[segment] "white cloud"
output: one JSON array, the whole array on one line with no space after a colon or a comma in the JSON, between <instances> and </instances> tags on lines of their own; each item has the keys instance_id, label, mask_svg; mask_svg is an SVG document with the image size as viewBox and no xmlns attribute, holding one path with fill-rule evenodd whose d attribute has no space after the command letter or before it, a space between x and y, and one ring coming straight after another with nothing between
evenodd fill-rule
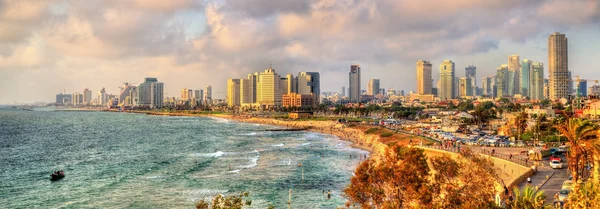
<instances>
[{"instance_id":1,"label":"white cloud","mask_svg":"<svg viewBox=\"0 0 600 209\"><path fill-rule=\"evenodd\" d=\"M166 83L166 89L174 95L180 87L199 88L209 84L214 86L215 91L224 92L226 78L243 77L248 73L263 70L271 60L279 72L288 73L314 69L333 79L323 83L323 90L336 90L347 82L345 76L350 63L360 63L366 69L377 70L373 75L385 77L381 82L394 82L398 72L412 72L416 59L462 59L505 50L500 43L507 41L523 44L556 30L564 31L598 25L600 17L599 1L589 0L569 1L517 1L459 0L453 1L431 0L306 0L188 0L154 1L144 0L32 1L0 0L0 70L2 81L0 103L16 100L28 101L49 100L60 90L76 91L86 86L92 88L107 87L116 91L116 86L125 81L136 82L145 76L157 76ZM51 74L53 81L41 90L37 89L32 94L10 91L8 85L32 88L20 78L28 77L40 83L37 88L51 82L43 80ZM196 34L185 34L190 27L203 28ZM413 87L413 80L408 80L396 85ZM481 64L493 66L504 62L506 58L500 56L498 63ZM201 12L205 18L195 18Z\"/></svg>"}]
</instances>

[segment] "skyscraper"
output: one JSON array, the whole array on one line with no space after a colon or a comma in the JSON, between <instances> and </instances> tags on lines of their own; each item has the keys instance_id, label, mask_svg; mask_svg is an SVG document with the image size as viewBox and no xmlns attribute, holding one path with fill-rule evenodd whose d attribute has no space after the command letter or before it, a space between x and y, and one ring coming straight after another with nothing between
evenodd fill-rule
<instances>
[{"instance_id":1,"label":"skyscraper","mask_svg":"<svg viewBox=\"0 0 600 209\"><path fill-rule=\"evenodd\" d=\"M378 79L370 79L367 88L367 93L368 95L372 95L374 96L379 94L380 88L380 80Z\"/></svg>"},{"instance_id":2,"label":"skyscraper","mask_svg":"<svg viewBox=\"0 0 600 209\"><path fill-rule=\"evenodd\" d=\"M519 56L517 55L510 55L508 58L508 69L507 94L512 97L513 95L518 94L519 94L521 90L520 87L520 80L519 75L520 67Z\"/></svg>"},{"instance_id":3,"label":"skyscraper","mask_svg":"<svg viewBox=\"0 0 600 209\"><path fill-rule=\"evenodd\" d=\"M531 66L532 62L530 60L526 59L525 58L522 62L521 67L519 74L520 80L520 85L521 89L520 90L520 94L523 96L530 96L530 82L531 78L530 77L532 65Z\"/></svg>"},{"instance_id":4,"label":"skyscraper","mask_svg":"<svg viewBox=\"0 0 600 209\"><path fill-rule=\"evenodd\" d=\"M202 98L201 91L203 90L194 90L194 94L193 99L197 101Z\"/></svg>"},{"instance_id":5,"label":"skyscraper","mask_svg":"<svg viewBox=\"0 0 600 209\"><path fill-rule=\"evenodd\" d=\"M572 89L571 77L571 73L568 69L568 45L566 35L556 32L550 35L548 39L548 63L549 73L548 77L549 83L548 82L549 88L549 99L553 101L563 98L567 98L570 93Z\"/></svg>"},{"instance_id":6,"label":"skyscraper","mask_svg":"<svg viewBox=\"0 0 600 209\"><path fill-rule=\"evenodd\" d=\"M461 77L459 81L459 86L460 96L462 97L466 97L473 96L473 88L472 84L471 77Z\"/></svg>"},{"instance_id":7,"label":"skyscraper","mask_svg":"<svg viewBox=\"0 0 600 209\"><path fill-rule=\"evenodd\" d=\"M491 96L493 95L492 84L492 79L495 79L491 76L487 76L489 77L483 77L482 86L482 95L487 96Z\"/></svg>"},{"instance_id":8,"label":"skyscraper","mask_svg":"<svg viewBox=\"0 0 600 209\"><path fill-rule=\"evenodd\" d=\"M510 95L508 90L510 86L509 85L509 76L508 65L504 64L497 68L496 77L495 75L496 93L497 98L498 97L511 96L513 95Z\"/></svg>"},{"instance_id":9,"label":"skyscraper","mask_svg":"<svg viewBox=\"0 0 600 209\"><path fill-rule=\"evenodd\" d=\"M298 94L306 94L306 95L310 94L314 95L315 99L314 97L315 106L319 104L320 102L320 74L317 72L300 72L296 78L296 86L297 84L296 90Z\"/></svg>"},{"instance_id":10,"label":"skyscraper","mask_svg":"<svg viewBox=\"0 0 600 209\"><path fill-rule=\"evenodd\" d=\"M418 60L416 64L417 76L417 93L420 94L432 94L432 66L431 62L422 60Z\"/></svg>"},{"instance_id":11,"label":"skyscraper","mask_svg":"<svg viewBox=\"0 0 600 209\"><path fill-rule=\"evenodd\" d=\"M287 74L286 77L281 77L280 80L280 88L282 88L282 94L285 94L296 93L296 85L295 80L292 74Z\"/></svg>"},{"instance_id":12,"label":"skyscraper","mask_svg":"<svg viewBox=\"0 0 600 209\"><path fill-rule=\"evenodd\" d=\"M346 95L346 90L345 86L342 86L341 91L341 95L342 97L346 96L345 93Z\"/></svg>"},{"instance_id":13,"label":"skyscraper","mask_svg":"<svg viewBox=\"0 0 600 209\"><path fill-rule=\"evenodd\" d=\"M361 80L360 72L361 70L360 65L356 64L352 65L350 69L349 76L349 86L348 90L349 100L352 102L356 102L354 103L360 102L361 88L360 82Z\"/></svg>"},{"instance_id":14,"label":"skyscraper","mask_svg":"<svg viewBox=\"0 0 600 209\"><path fill-rule=\"evenodd\" d=\"M449 60L444 60L440 65L439 69L440 71L440 81L439 79L440 85L438 91L440 99L443 100L447 100L455 98L455 63Z\"/></svg>"},{"instance_id":15,"label":"skyscraper","mask_svg":"<svg viewBox=\"0 0 600 209\"><path fill-rule=\"evenodd\" d=\"M180 92L181 96L180 94L180 99L182 100L186 100L191 99L191 98L188 93L190 89L184 88L182 88Z\"/></svg>"},{"instance_id":16,"label":"skyscraper","mask_svg":"<svg viewBox=\"0 0 600 209\"><path fill-rule=\"evenodd\" d=\"M157 78L151 78L147 77L137 88L138 105L145 105L151 108L161 108L163 105L163 98L164 86L162 82L158 82Z\"/></svg>"},{"instance_id":17,"label":"skyscraper","mask_svg":"<svg viewBox=\"0 0 600 209\"><path fill-rule=\"evenodd\" d=\"M576 90L575 88L576 96L579 97L587 97L588 93L587 92L587 80L581 79L580 79L576 81Z\"/></svg>"},{"instance_id":18,"label":"skyscraper","mask_svg":"<svg viewBox=\"0 0 600 209\"><path fill-rule=\"evenodd\" d=\"M108 100L108 96L105 90L105 88L102 88L98 93L98 98L97 100L100 106L103 106L107 104Z\"/></svg>"},{"instance_id":19,"label":"skyscraper","mask_svg":"<svg viewBox=\"0 0 600 209\"><path fill-rule=\"evenodd\" d=\"M212 102L212 86L208 85L205 87L204 94L204 100L206 105L210 105Z\"/></svg>"},{"instance_id":20,"label":"skyscraper","mask_svg":"<svg viewBox=\"0 0 600 209\"><path fill-rule=\"evenodd\" d=\"M83 91L83 103L86 103L84 104L89 105L92 99L92 91L87 88L86 87Z\"/></svg>"},{"instance_id":21,"label":"skyscraper","mask_svg":"<svg viewBox=\"0 0 600 209\"><path fill-rule=\"evenodd\" d=\"M530 94L529 95L532 100L544 100L545 95L544 92L544 70L543 63L534 61L534 62L529 63L531 64L530 79L529 85L530 89Z\"/></svg>"},{"instance_id":22,"label":"skyscraper","mask_svg":"<svg viewBox=\"0 0 600 209\"><path fill-rule=\"evenodd\" d=\"M280 86L281 82L280 76L275 72L275 69L269 68L259 74L258 79L257 86L256 91L257 89L257 103L266 108L276 106L281 106L282 102L282 92L283 88Z\"/></svg>"},{"instance_id":23,"label":"skyscraper","mask_svg":"<svg viewBox=\"0 0 600 209\"><path fill-rule=\"evenodd\" d=\"M240 80L242 79L228 79L227 88L227 102L229 107L235 107L240 106L240 89L241 91L240 84Z\"/></svg>"},{"instance_id":24,"label":"skyscraper","mask_svg":"<svg viewBox=\"0 0 600 209\"><path fill-rule=\"evenodd\" d=\"M476 75L476 66L472 65L470 65L465 68L465 77L466 77L470 78L471 82L471 84L470 84L473 90L473 94L472 96L478 95L477 92Z\"/></svg>"},{"instance_id":25,"label":"skyscraper","mask_svg":"<svg viewBox=\"0 0 600 209\"><path fill-rule=\"evenodd\" d=\"M154 82L150 84L151 89L150 89L152 97L151 98L151 102L150 107L153 108L161 108L163 107L164 99L164 84L161 82Z\"/></svg>"}]
</instances>

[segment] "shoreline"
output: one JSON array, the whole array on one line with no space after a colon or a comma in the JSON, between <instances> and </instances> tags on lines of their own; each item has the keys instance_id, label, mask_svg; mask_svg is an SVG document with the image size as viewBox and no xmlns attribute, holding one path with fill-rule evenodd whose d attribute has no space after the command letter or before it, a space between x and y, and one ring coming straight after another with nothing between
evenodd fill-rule
<instances>
[{"instance_id":1,"label":"shoreline","mask_svg":"<svg viewBox=\"0 0 600 209\"><path fill-rule=\"evenodd\" d=\"M236 116L225 114L200 114L180 113L164 112L142 111L115 111L107 110L107 112L132 113L152 115L173 116L204 117L208 117L224 119L239 122L255 124L271 125L289 128L299 128L306 129L306 131L324 134L329 134L335 136L340 140L350 142L350 147L369 152L369 156L383 152L387 146L379 141L379 136L375 135L365 134L359 129L348 127L346 124L338 123L334 121L313 121L309 120L305 121L281 120L270 118L249 117L241 116Z\"/></svg>"}]
</instances>

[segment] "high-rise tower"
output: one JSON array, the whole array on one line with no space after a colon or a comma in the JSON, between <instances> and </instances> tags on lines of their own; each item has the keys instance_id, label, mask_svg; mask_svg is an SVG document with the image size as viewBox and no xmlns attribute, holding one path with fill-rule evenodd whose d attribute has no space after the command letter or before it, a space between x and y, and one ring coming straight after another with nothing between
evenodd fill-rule
<instances>
[{"instance_id":1,"label":"high-rise tower","mask_svg":"<svg viewBox=\"0 0 600 209\"><path fill-rule=\"evenodd\" d=\"M417 93L420 94L432 94L432 66L431 62L422 60L418 60L416 64L417 76Z\"/></svg>"},{"instance_id":2,"label":"high-rise tower","mask_svg":"<svg viewBox=\"0 0 600 209\"><path fill-rule=\"evenodd\" d=\"M548 85L549 95L548 99L554 101L563 98L567 98L570 93L572 89L571 77L571 73L568 69L568 45L566 35L556 32L550 35L548 39L548 67L549 73L548 78L549 82Z\"/></svg>"},{"instance_id":3,"label":"high-rise tower","mask_svg":"<svg viewBox=\"0 0 600 209\"><path fill-rule=\"evenodd\" d=\"M349 100L352 102L360 102L361 89L360 80L361 82L360 69L361 71L360 65L356 64L355 65L351 65L351 68L349 74L349 86L348 90Z\"/></svg>"},{"instance_id":4,"label":"high-rise tower","mask_svg":"<svg viewBox=\"0 0 600 209\"><path fill-rule=\"evenodd\" d=\"M438 93L440 96L441 100L447 100L455 98L455 63L449 60L444 60L440 65L440 81L439 79L440 84L439 86Z\"/></svg>"}]
</instances>

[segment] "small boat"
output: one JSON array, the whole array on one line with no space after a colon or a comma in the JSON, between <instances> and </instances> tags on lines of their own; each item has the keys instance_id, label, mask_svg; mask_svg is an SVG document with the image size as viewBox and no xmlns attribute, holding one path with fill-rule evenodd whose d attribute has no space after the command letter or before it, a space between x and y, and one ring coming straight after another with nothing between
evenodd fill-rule
<instances>
[{"instance_id":1,"label":"small boat","mask_svg":"<svg viewBox=\"0 0 600 209\"><path fill-rule=\"evenodd\" d=\"M49 176L51 177L50 180L52 181L56 181L61 179L65 177L65 175L63 171L61 170L57 171L54 172L54 173Z\"/></svg>"}]
</instances>

